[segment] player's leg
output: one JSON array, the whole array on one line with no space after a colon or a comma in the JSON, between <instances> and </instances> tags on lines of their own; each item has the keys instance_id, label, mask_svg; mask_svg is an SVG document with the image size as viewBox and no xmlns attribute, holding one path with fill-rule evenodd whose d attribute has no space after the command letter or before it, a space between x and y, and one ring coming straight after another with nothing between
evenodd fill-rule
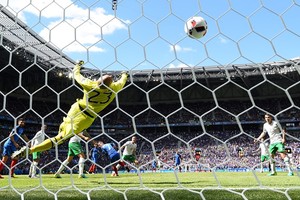
<instances>
[{"instance_id":1,"label":"player's leg","mask_svg":"<svg viewBox=\"0 0 300 200\"><path fill-rule=\"evenodd\" d=\"M112 166L112 171L113 171L111 175L112 176L120 176L118 174L118 170L115 164L113 165Z\"/></svg>"},{"instance_id":2,"label":"player's leg","mask_svg":"<svg viewBox=\"0 0 300 200\"><path fill-rule=\"evenodd\" d=\"M58 135L56 136L45 140L40 144L30 148L29 154L35 152L42 152L50 149L54 147L63 143L66 139L70 137L66 137L68 134L68 130L70 129L69 127L73 124L70 124L70 121L66 118L62 119L64 120L60 125Z\"/></svg>"},{"instance_id":3,"label":"player's leg","mask_svg":"<svg viewBox=\"0 0 300 200\"><path fill-rule=\"evenodd\" d=\"M36 174L37 168L38 162L39 164L40 154L42 153L38 152L34 152L33 155L32 169L31 178L38 178Z\"/></svg>"},{"instance_id":4,"label":"player's leg","mask_svg":"<svg viewBox=\"0 0 300 200\"><path fill-rule=\"evenodd\" d=\"M275 159L275 154L272 154L271 156L270 163L271 169L271 173L267 175L272 176L277 175L277 173L275 167L275 162L274 157Z\"/></svg>"},{"instance_id":5,"label":"player's leg","mask_svg":"<svg viewBox=\"0 0 300 200\"><path fill-rule=\"evenodd\" d=\"M281 142L280 144L277 145L278 151L285 164L287 169L288 169L288 176L292 176L294 175L292 169L291 170L290 160L286 153L284 146Z\"/></svg>"},{"instance_id":6,"label":"player's leg","mask_svg":"<svg viewBox=\"0 0 300 200\"><path fill-rule=\"evenodd\" d=\"M11 160L10 171L10 176L13 177L14 177L14 174L15 166L18 162L18 160L19 159L15 158Z\"/></svg>"},{"instance_id":7,"label":"player's leg","mask_svg":"<svg viewBox=\"0 0 300 200\"><path fill-rule=\"evenodd\" d=\"M60 176L61 173L67 166L72 160L74 156L68 155L67 159L63 161L56 173L54 175L55 178L61 178L61 174Z\"/></svg>"},{"instance_id":8,"label":"player's leg","mask_svg":"<svg viewBox=\"0 0 300 200\"><path fill-rule=\"evenodd\" d=\"M97 169L96 165L97 161L97 157L92 156L91 161L92 159L92 163L88 171L90 173L96 173L96 169Z\"/></svg>"},{"instance_id":9,"label":"player's leg","mask_svg":"<svg viewBox=\"0 0 300 200\"><path fill-rule=\"evenodd\" d=\"M69 151L68 155L73 157L74 156L78 156L79 158L79 163L78 161L79 169L79 173L78 178L86 178L86 175L85 177L83 170L84 172L84 167L85 157L84 152L80 143L81 142L72 142L74 143L69 143ZM70 159L69 163L71 161Z\"/></svg>"},{"instance_id":10,"label":"player's leg","mask_svg":"<svg viewBox=\"0 0 300 200\"><path fill-rule=\"evenodd\" d=\"M283 159L287 169L288 169L288 176L293 176L294 175L292 170L291 167L290 160L288 156L286 156L288 155L284 153L280 153L281 155L281 159L283 156Z\"/></svg>"},{"instance_id":11,"label":"player's leg","mask_svg":"<svg viewBox=\"0 0 300 200\"><path fill-rule=\"evenodd\" d=\"M116 167L118 171L121 167L126 167L124 168L128 171L126 172L130 172L130 170L128 166L124 161L126 161L131 162L132 160L130 156L131 155L123 155L122 157L122 161L119 162Z\"/></svg>"},{"instance_id":12,"label":"player's leg","mask_svg":"<svg viewBox=\"0 0 300 200\"><path fill-rule=\"evenodd\" d=\"M10 173L8 174L12 177L14 177L15 164L16 165L18 161L18 158L11 158ZM3 155L5 155L9 157L10 156L16 151L16 147L13 145L9 145L8 147L7 145L6 152L3 153Z\"/></svg>"},{"instance_id":13,"label":"player's leg","mask_svg":"<svg viewBox=\"0 0 300 200\"><path fill-rule=\"evenodd\" d=\"M32 161L30 166L29 171L28 177L31 178L32 174L33 165L33 161Z\"/></svg>"},{"instance_id":14,"label":"player's leg","mask_svg":"<svg viewBox=\"0 0 300 200\"><path fill-rule=\"evenodd\" d=\"M266 159L267 158L263 155L261 155L260 169L260 173L263 173L264 169L263 171L263 164Z\"/></svg>"},{"instance_id":15,"label":"player's leg","mask_svg":"<svg viewBox=\"0 0 300 200\"><path fill-rule=\"evenodd\" d=\"M0 179L3 179L3 175L2 177L1 173L4 167L4 165L7 161L8 160L8 156L6 154L5 156L3 151L3 155L1 162L0 160Z\"/></svg>"},{"instance_id":16,"label":"player's leg","mask_svg":"<svg viewBox=\"0 0 300 200\"><path fill-rule=\"evenodd\" d=\"M270 163L271 169L271 173L267 175L272 176L277 175L275 167L275 160L274 160L277 150L276 144L270 144L269 149L270 155L271 153Z\"/></svg>"},{"instance_id":17,"label":"player's leg","mask_svg":"<svg viewBox=\"0 0 300 200\"><path fill-rule=\"evenodd\" d=\"M68 155L67 159L63 161L56 173L54 175L55 178L61 178L61 174L60 176L61 173L65 168L72 160L75 155L75 153L73 151L73 146L72 144L74 143L69 143L68 146Z\"/></svg>"},{"instance_id":18,"label":"player's leg","mask_svg":"<svg viewBox=\"0 0 300 200\"><path fill-rule=\"evenodd\" d=\"M117 165L116 166L116 170L117 168L118 172L121 167L125 167L125 169L129 172L130 171L128 165L125 165L127 164L123 161L119 161Z\"/></svg>"},{"instance_id":19,"label":"player's leg","mask_svg":"<svg viewBox=\"0 0 300 200\"><path fill-rule=\"evenodd\" d=\"M34 152L42 152L50 149L56 145L54 144L59 144L63 143L64 139L63 141L62 138L63 132L58 132L60 133L56 136L52 138L44 140L41 144L35 146L28 149L28 154L32 154ZM12 157L13 159L19 157L25 157L26 155L27 146L23 146L20 150L16 151L12 154ZM59 126L61 127L65 124L63 123ZM60 131L64 131L64 129L60 129Z\"/></svg>"},{"instance_id":20,"label":"player's leg","mask_svg":"<svg viewBox=\"0 0 300 200\"><path fill-rule=\"evenodd\" d=\"M86 178L85 173L84 175L84 170L85 156L83 152L82 151L79 155L78 153L79 159L78 163L79 167L79 173L78 178Z\"/></svg>"},{"instance_id":21,"label":"player's leg","mask_svg":"<svg viewBox=\"0 0 300 200\"><path fill-rule=\"evenodd\" d=\"M114 165L113 163L112 168L112 172L113 170L112 175L113 176L120 176L118 174L118 170L115 163ZM115 154L111 159L111 163L112 163L120 159L120 157L119 153Z\"/></svg>"},{"instance_id":22,"label":"player's leg","mask_svg":"<svg viewBox=\"0 0 300 200\"><path fill-rule=\"evenodd\" d=\"M89 168L88 173L94 173L94 165L96 164L92 163Z\"/></svg>"},{"instance_id":23,"label":"player's leg","mask_svg":"<svg viewBox=\"0 0 300 200\"><path fill-rule=\"evenodd\" d=\"M63 122L60 126L58 135L52 138L48 139L47 139L40 144L33 147L28 150L29 155L30 154L34 152L42 152L48 150L53 147L57 144L58 145L62 144L64 141L71 137L75 134L77 134L90 127L94 120L94 118L88 118L83 114L82 114L77 102L72 105L67 117L64 117ZM12 158L19 157L17 156L25 157L27 148L28 147L24 146L20 150L15 152L12 156Z\"/></svg>"}]
</instances>

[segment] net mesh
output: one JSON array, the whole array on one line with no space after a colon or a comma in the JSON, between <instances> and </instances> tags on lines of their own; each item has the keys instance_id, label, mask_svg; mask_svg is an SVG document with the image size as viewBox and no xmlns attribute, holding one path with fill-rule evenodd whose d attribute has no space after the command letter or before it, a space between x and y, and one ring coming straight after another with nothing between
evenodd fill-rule
<instances>
[{"instance_id":1,"label":"net mesh","mask_svg":"<svg viewBox=\"0 0 300 200\"><path fill-rule=\"evenodd\" d=\"M296 19L300 9L299 2L293 1L272 2L268 1L219 1L213 4L209 1L152 0L94 1L1 1L1 39L1 67L0 71L1 83L1 135L0 140L2 148L11 129L17 125L17 119L24 116L26 120L26 133L30 140L42 124L47 124L46 139L55 136L61 121L74 101L82 96L82 90L73 79L72 68L76 62L72 58L80 58L86 62L81 72L88 78L95 79L106 73L113 74L117 79L121 71L128 71L129 79L124 89L119 92L114 102L98 115L94 123L88 130L94 141L102 140L120 147L134 136L138 137L137 156L138 164L126 162L133 172L138 174L133 184L126 188L127 181L120 186L114 184L114 180L110 178L111 167L118 162L110 163L103 155L95 166L101 176L96 184L85 187L77 180L78 166L78 158L66 166L65 173L70 173L70 182L55 191L42 175L55 173L67 156L67 142L52 149L42 157L38 167L41 177L27 190L19 189L14 186L15 181L9 178L1 183L0 191L11 188L23 198L32 191L41 189L58 199L60 194L71 189L90 198L93 191L110 190L127 199L128 194L133 190L145 190L164 199L168 190L183 189L196 194L205 200L205 191L222 189L246 199L245 194L255 188L265 189L281 194L290 199L289 191L300 186L294 183L280 187L269 184L260 174L260 153L255 151L259 146L252 141L261 133L264 113L269 113L288 130L286 147L291 148L293 153L289 154L292 167L295 171L295 178L299 178L299 124L300 114L299 88L300 60L297 54L300 41L299 36L300 32ZM186 19L196 15L201 16L208 22L208 33L199 40L192 39L186 35L183 29ZM143 181L143 174L154 173L170 173L174 175L170 184L161 188L152 187L151 182ZM21 159L16 166L15 173L27 174L32 161L31 156L27 155L26 159ZM245 177L244 185L235 185L234 178L229 181L221 177L223 172L237 172L236 177ZM94 163L89 153L92 147L92 141L81 141L87 157L86 167ZM198 182L204 179L211 180L209 184L203 183L199 185L185 179L184 174L195 173L193 180ZM276 168L287 174L283 160L276 157ZM182 158L180 167L175 165L174 157L175 152L179 152ZM8 175L11 170L9 164L5 163L3 173ZM156 180L158 184L163 184L164 180ZM24 145L25 140L21 139L20 147ZM263 170L267 172L266 161Z\"/></svg>"}]
</instances>

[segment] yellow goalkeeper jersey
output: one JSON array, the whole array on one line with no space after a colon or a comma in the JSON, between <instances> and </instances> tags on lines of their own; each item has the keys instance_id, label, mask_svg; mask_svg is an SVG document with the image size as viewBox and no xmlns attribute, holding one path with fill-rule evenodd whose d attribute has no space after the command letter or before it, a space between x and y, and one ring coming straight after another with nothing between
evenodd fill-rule
<instances>
[{"instance_id":1,"label":"yellow goalkeeper jersey","mask_svg":"<svg viewBox=\"0 0 300 200\"><path fill-rule=\"evenodd\" d=\"M81 66L80 65L76 65L73 70L75 80L82 86L84 95L82 99L77 99L77 102L81 108L87 111L93 116L94 116L101 111L111 103L114 99L116 95L116 93L122 89L126 83L127 79L127 74L123 73L118 81L114 81L110 84L109 89L106 87L101 87L99 86L97 81L94 81L87 78L81 75L80 70Z\"/></svg>"}]
</instances>

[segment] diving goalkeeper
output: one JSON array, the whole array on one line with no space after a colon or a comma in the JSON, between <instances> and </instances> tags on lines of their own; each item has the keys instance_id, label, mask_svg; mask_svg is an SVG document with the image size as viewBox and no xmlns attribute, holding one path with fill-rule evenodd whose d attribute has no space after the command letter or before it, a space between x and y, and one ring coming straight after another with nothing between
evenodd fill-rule
<instances>
[{"instance_id":1,"label":"diving goalkeeper","mask_svg":"<svg viewBox=\"0 0 300 200\"><path fill-rule=\"evenodd\" d=\"M96 118L97 114L110 104L114 100L116 93L122 89L126 83L127 79L127 73L123 72L119 80L113 81L112 75L104 75L95 81L88 79L81 75L80 70L84 63L85 62L81 61L77 64L76 64L73 70L75 79L78 84L83 88L83 98L77 100L71 107L66 117L64 117L59 129L58 135L46 140L40 144L36 146L32 147L28 149L28 153L30 154L34 152L41 152L49 149L55 146L55 144L61 144L68 139L77 134L89 128L92 124ZM20 150L13 152L12 158L19 157L26 157L26 152L27 146L23 146Z\"/></svg>"}]
</instances>

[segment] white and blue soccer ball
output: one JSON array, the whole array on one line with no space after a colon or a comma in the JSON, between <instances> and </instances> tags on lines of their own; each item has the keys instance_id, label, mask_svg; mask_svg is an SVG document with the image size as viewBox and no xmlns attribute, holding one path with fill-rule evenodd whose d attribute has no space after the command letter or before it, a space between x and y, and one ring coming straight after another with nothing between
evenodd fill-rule
<instances>
[{"instance_id":1,"label":"white and blue soccer ball","mask_svg":"<svg viewBox=\"0 0 300 200\"><path fill-rule=\"evenodd\" d=\"M186 33L189 37L190 37L194 39L199 39L205 36L208 28L207 23L205 19L199 16L194 16L190 18L186 21L184 28Z\"/></svg>"}]
</instances>

